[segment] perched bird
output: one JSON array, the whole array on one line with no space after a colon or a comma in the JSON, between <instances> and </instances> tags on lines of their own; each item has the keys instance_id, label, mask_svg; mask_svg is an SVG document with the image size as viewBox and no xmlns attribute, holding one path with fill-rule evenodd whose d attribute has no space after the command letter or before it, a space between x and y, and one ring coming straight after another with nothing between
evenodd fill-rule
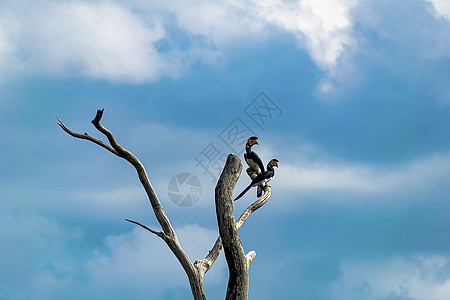
<instances>
[{"instance_id":1,"label":"perched bird","mask_svg":"<svg viewBox=\"0 0 450 300\"><path fill-rule=\"evenodd\" d=\"M235 201L242 197L251 187L256 186L263 188L267 185L267 182L271 180L275 174L274 169L275 166L278 167L278 162L280 162L276 159L272 159L268 164L267 167L267 171L265 171L257 175L252 181L249 186L248 186L233 200Z\"/></svg>"},{"instance_id":2,"label":"perched bird","mask_svg":"<svg viewBox=\"0 0 450 300\"><path fill-rule=\"evenodd\" d=\"M251 150L251 147L256 144L259 144L257 140L258 138L254 136L251 136L247 141L245 148L244 158L250 168L258 174L264 172L264 166L260 158L255 152ZM246 172L249 173L249 171Z\"/></svg>"},{"instance_id":3,"label":"perched bird","mask_svg":"<svg viewBox=\"0 0 450 300\"><path fill-rule=\"evenodd\" d=\"M251 150L252 146L256 144L257 145L259 144L257 140L258 138L255 136L251 136L247 141L245 148L244 158L247 163L249 167L246 171L249 176L252 180L259 174L260 174L265 171L264 170L264 166L260 158L255 152ZM262 191L261 187L258 186L257 193L257 197L260 197L262 195Z\"/></svg>"}]
</instances>

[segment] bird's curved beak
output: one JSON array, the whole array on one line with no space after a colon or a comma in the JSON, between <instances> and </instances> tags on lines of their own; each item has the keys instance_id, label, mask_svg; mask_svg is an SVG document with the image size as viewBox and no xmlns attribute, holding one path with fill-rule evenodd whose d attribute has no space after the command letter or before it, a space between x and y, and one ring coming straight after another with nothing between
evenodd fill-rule
<instances>
[{"instance_id":1,"label":"bird's curved beak","mask_svg":"<svg viewBox=\"0 0 450 300\"><path fill-rule=\"evenodd\" d=\"M277 162L274 162L274 166L279 167Z\"/></svg>"},{"instance_id":2,"label":"bird's curved beak","mask_svg":"<svg viewBox=\"0 0 450 300\"><path fill-rule=\"evenodd\" d=\"M254 139L253 144L259 144L257 140L255 140Z\"/></svg>"}]
</instances>

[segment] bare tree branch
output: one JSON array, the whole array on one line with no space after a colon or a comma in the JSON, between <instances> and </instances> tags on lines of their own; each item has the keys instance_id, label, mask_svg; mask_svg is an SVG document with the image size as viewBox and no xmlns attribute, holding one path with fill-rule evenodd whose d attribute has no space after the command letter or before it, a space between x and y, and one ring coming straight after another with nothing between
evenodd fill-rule
<instances>
[{"instance_id":1,"label":"bare tree branch","mask_svg":"<svg viewBox=\"0 0 450 300\"><path fill-rule=\"evenodd\" d=\"M233 208L233 191L242 169L242 164L237 156L229 154L226 163L215 189L215 198L216 212L219 230L229 271L229 278L226 296L225 300L246 300L248 296L248 287L249 283L247 261L236 227Z\"/></svg>"},{"instance_id":2,"label":"bare tree branch","mask_svg":"<svg viewBox=\"0 0 450 300\"><path fill-rule=\"evenodd\" d=\"M58 125L66 132L70 135L76 138L85 139L91 141L104 148L116 155L119 155L112 147L97 139L93 137L86 133L82 134L71 131L57 116L59 123Z\"/></svg>"},{"instance_id":3,"label":"bare tree branch","mask_svg":"<svg viewBox=\"0 0 450 300\"><path fill-rule=\"evenodd\" d=\"M138 225L154 234L160 237L164 240L168 237L162 232L158 231L156 231L150 228L145 225L133 220L128 219L124 219L127 221L135 224Z\"/></svg>"},{"instance_id":4,"label":"bare tree branch","mask_svg":"<svg viewBox=\"0 0 450 300\"><path fill-rule=\"evenodd\" d=\"M162 238L180 262L188 277L192 293L195 300L206 300L203 284L203 276L210 269L217 258L223 247L230 272L226 300L243 300L248 298L248 269L256 255L256 251L251 251L245 256L237 231L241 227L251 214L265 204L271 196L271 190L269 186L265 187L263 196L250 205L242 214L239 219L235 222L233 207L233 191L242 169L242 165L238 157L234 155L229 155L221 176L216 187L216 210L220 235L204 260L197 260L192 263L180 244L175 231L171 224L151 184L146 171L142 164L134 154L120 146L111 132L100 123L104 110L98 110L92 122L96 129L106 136L110 145L93 137L86 133L82 134L72 131L58 118L59 126L67 133L73 137L90 141L104 148L114 154L128 161L136 170L140 181L147 195L156 217L163 231L156 231L137 221L126 219L126 221L133 223Z\"/></svg>"},{"instance_id":5,"label":"bare tree branch","mask_svg":"<svg viewBox=\"0 0 450 300\"><path fill-rule=\"evenodd\" d=\"M104 109L100 109L102 110L97 110L97 113L95 117L91 122L95 127L98 130L106 136L110 144L117 153L117 155L124 158L130 162L131 163L138 159L132 154L132 153L125 149L120 146L116 141L111 132L100 123L100 121L103 115Z\"/></svg>"},{"instance_id":6,"label":"bare tree branch","mask_svg":"<svg viewBox=\"0 0 450 300\"><path fill-rule=\"evenodd\" d=\"M180 262L188 277L193 295L195 300L206 300L203 284L203 276L199 274L197 269L190 260L188 256L179 243L176 233L171 224L153 188L143 165L131 152L125 149L118 144L110 131L100 124L101 119L103 115L103 109L97 111L95 118L92 120L92 124L102 133L107 137L111 147L103 142L92 137L87 134L81 134L71 131L58 117L59 125L62 129L73 137L88 140L97 144L120 157L124 158L134 166L138 174L140 181L146 192L155 215L163 231L165 238L164 240L170 249ZM144 225L136 222L134 223L147 229ZM154 233L153 230L148 230Z\"/></svg>"},{"instance_id":7,"label":"bare tree branch","mask_svg":"<svg viewBox=\"0 0 450 300\"><path fill-rule=\"evenodd\" d=\"M211 268L215 261L218 257L222 248L222 241L220 235L216 241L214 245L206 257L202 260L196 260L194 264L201 273L203 275ZM264 193L262 197L258 199L249 206L244 211L236 222L236 228L238 231L245 222L251 214L261 207L270 199L271 195L271 190L270 186L266 185L264 189Z\"/></svg>"},{"instance_id":8,"label":"bare tree branch","mask_svg":"<svg viewBox=\"0 0 450 300\"><path fill-rule=\"evenodd\" d=\"M266 185L264 189L264 193L263 196L254 202L244 211L236 222L236 228L239 229L245 222L251 214L261 207L270 199L271 195L271 187L267 185Z\"/></svg>"},{"instance_id":9,"label":"bare tree branch","mask_svg":"<svg viewBox=\"0 0 450 300\"><path fill-rule=\"evenodd\" d=\"M253 251L249 251L246 255L247 263L247 268L249 268L253 260L256 256L256 252L252 250Z\"/></svg>"}]
</instances>

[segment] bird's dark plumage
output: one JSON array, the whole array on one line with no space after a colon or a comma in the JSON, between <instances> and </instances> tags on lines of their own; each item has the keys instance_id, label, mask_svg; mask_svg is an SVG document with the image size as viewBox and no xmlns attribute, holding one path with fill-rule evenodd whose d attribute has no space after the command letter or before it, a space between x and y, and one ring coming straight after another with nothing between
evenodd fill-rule
<instances>
[{"instance_id":1,"label":"bird's dark plumage","mask_svg":"<svg viewBox=\"0 0 450 300\"><path fill-rule=\"evenodd\" d=\"M274 166L278 167L278 162L280 162L276 159L272 159L268 164L267 167L267 171L261 173L256 176L252 181L234 200L235 201L242 197L250 188L254 186L258 186L258 188L261 188L261 193L262 195L262 190L273 177L275 173L274 170Z\"/></svg>"},{"instance_id":2,"label":"bird's dark plumage","mask_svg":"<svg viewBox=\"0 0 450 300\"><path fill-rule=\"evenodd\" d=\"M261 159L260 158L255 152L251 150L252 146L256 144L259 144L257 140L258 138L255 136L251 136L247 141L245 148L244 158L247 163L249 167L247 170L247 173L252 180L259 174L260 174L265 171L264 170L264 166ZM258 186L257 191L257 197L260 197L262 195L262 191L261 187Z\"/></svg>"},{"instance_id":3,"label":"bird's dark plumage","mask_svg":"<svg viewBox=\"0 0 450 300\"><path fill-rule=\"evenodd\" d=\"M255 152L251 150L251 147L256 144L258 144L257 137L253 136L248 139L246 144L244 156L245 160L251 169L254 171L258 174L264 172L264 166L260 158Z\"/></svg>"}]
</instances>

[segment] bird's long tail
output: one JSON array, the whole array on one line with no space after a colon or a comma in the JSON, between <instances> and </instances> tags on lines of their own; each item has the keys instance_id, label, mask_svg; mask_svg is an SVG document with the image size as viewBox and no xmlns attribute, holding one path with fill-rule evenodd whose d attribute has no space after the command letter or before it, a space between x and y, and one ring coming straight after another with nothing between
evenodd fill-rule
<instances>
[{"instance_id":1,"label":"bird's long tail","mask_svg":"<svg viewBox=\"0 0 450 300\"><path fill-rule=\"evenodd\" d=\"M235 201L242 197L252 186L251 184L243 190L234 200Z\"/></svg>"}]
</instances>

